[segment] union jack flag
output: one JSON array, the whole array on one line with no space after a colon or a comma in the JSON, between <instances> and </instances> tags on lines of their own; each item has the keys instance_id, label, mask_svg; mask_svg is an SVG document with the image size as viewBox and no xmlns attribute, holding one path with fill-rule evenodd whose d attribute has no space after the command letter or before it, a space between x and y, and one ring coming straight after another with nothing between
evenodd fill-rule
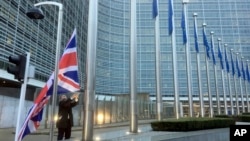
<instances>
[{"instance_id":1,"label":"union jack flag","mask_svg":"<svg viewBox=\"0 0 250 141\"><path fill-rule=\"evenodd\" d=\"M71 92L75 92L79 90L80 88L78 77L78 71L77 56L76 35L76 29L75 29L65 49L59 62L58 81L58 89L57 94L61 94ZM26 135L36 131L38 128L42 119L43 111L44 106L47 104L53 92L54 71L34 102L33 106L31 107L25 120L21 128L18 133L18 141L21 141Z\"/></svg>"}]
</instances>

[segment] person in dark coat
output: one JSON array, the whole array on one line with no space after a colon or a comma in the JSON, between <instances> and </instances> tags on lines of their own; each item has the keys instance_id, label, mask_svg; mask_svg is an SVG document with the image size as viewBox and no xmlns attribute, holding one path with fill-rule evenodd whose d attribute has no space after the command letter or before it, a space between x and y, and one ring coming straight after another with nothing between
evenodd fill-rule
<instances>
[{"instance_id":1,"label":"person in dark coat","mask_svg":"<svg viewBox=\"0 0 250 141\"><path fill-rule=\"evenodd\" d=\"M78 103L78 94L74 94L71 98L67 98L67 96L65 95L61 95L59 99L59 103L58 118L56 125L56 126L58 129L58 133L57 140L63 140L63 137L65 137L65 139L69 139L71 136L71 129L73 125L73 118L72 107L76 106Z\"/></svg>"}]
</instances>

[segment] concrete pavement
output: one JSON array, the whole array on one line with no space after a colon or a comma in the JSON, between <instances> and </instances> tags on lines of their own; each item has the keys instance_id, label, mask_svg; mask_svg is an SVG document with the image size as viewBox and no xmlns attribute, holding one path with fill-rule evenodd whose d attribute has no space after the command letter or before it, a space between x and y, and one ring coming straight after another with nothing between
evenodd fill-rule
<instances>
[{"instance_id":1,"label":"concrete pavement","mask_svg":"<svg viewBox=\"0 0 250 141\"><path fill-rule=\"evenodd\" d=\"M150 123L153 120L147 120L145 121L139 121L138 128L138 133L132 135L129 131L129 123L127 122L107 124L102 125L98 125L94 127L94 132L93 141L201 141L199 140L208 141L229 141L229 128L214 129L206 130L195 131L185 132L178 132L156 131L152 131ZM22 141L49 141L49 129L44 129L40 128L37 132L27 135ZM7 129L0 129L0 141L14 141L14 134L15 128L9 128ZM81 141L82 137L82 127L72 127L72 137L69 141ZM54 140L52 141L56 141L57 135L57 130L55 127Z\"/></svg>"},{"instance_id":2,"label":"concrete pavement","mask_svg":"<svg viewBox=\"0 0 250 141\"><path fill-rule=\"evenodd\" d=\"M96 125L94 128L94 135L93 137L94 141L151 141L151 136L159 135L162 134L162 135L168 133L166 132L156 132L152 131L150 124L151 121L152 123L152 120L142 120L144 121L139 121L138 129L138 133L132 135L129 131L129 124L128 122L116 123L100 125ZM28 135L22 140L25 141L48 141L49 139L49 129L41 129L43 128L39 129L34 133ZM0 140L3 141L14 141L14 137L15 135L14 133L15 129L13 128L10 128L6 129L0 129ZM72 138L68 141L81 141L82 135L82 127L73 127L72 130ZM56 141L57 134L57 130L55 127L54 140L55 141Z\"/></svg>"}]
</instances>

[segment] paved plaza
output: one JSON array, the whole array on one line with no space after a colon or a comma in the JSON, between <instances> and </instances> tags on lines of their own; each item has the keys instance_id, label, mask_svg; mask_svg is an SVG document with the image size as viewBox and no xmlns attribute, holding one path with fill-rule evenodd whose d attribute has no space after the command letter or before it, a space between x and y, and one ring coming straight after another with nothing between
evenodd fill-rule
<instances>
[{"instance_id":1,"label":"paved plaza","mask_svg":"<svg viewBox=\"0 0 250 141\"><path fill-rule=\"evenodd\" d=\"M191 141L200 141L201 139L204 141L209 141L213 140L214 133L221 133L221 138L217 141L228 141L229 137L229 128L216 129L184 132L179 132L157 131L152 131L150 123L152 121L139 121L138 128L138 133L133 134L129 132L129 124L128 122L98 125L94 127L94 132L93 141L178 141ZM44 129L40 128L37 132L27 135L22 141L49 141L49 129ZM14 141L14 134L15 128L8 128L6 129L0 129L0 141ZM82 141L82 127L72 127L72 137L69 141ZM57 135L57 129L55 129L53 141L56 141Z\"/></svg>"},{"instance_id":2,"label":"paved plaza","mask_svg":"<svg viewBox=\"0 0 250 141\"><path fill-rule=\"evenodd\" d=\"M152 131L149 121L144 121L140 122L139 121L138 129L138 133L132 135L129 131L129 126L127 122L125 123L120 123L110 124L95 126L94 129L94 138L93 136L94 141L151 141L151 137L159 135L172 134L171 132L156 132ZM49 129L39 129L38 131L32 134L27 135L23 140L24 141L48 141L49 139ZM5 129L0 129L0 135L1 141L14 141L14 133L15 129L13 128L9 128ZM72 130L72 137L69 141L81 141L82 135L82 127L73 127ZM54 137L54 141L56 141L57 133L57 129L55 129Z\"/></svg>"}]
</instances>

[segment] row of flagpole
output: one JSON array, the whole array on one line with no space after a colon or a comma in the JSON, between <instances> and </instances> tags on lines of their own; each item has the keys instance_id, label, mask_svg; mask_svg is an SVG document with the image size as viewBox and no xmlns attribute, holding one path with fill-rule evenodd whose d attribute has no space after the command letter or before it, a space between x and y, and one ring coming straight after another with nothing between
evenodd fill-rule
<instances>
[{"instance_id":1,"label":"row of flagpole","mask_svg":"<svg viewBox=\"0 0 250 141\"><path fill-rule=\"evenodd\" d=\"M98 5L98 0L89 1L88 31L87 44L86 77L84 96L84 117L82 135L82 140L93 140L94 111L95 91L96 50L97 42ZM137 103L136 62L137 53L136 49L137 47L136 38L136 0L130 0L131 5L130 42L130 117L130 132L134 133L138 132L138 120ZM180 105L178 91L177 57L176 48L176 40L174 18L173 0L169 0L169 34L171 37L172 49L174 96L175 115L177 119L180 117L179 110ZM153 0L153 9L155 21L155 39L156 51L155 49L156 57L156 80L157 114L158 120L162 120L162 103L160 75L160 40L158 0ZM187 10L186 5L189 0L183 0L183 19L182 23L184 43L186 47L187 69L187 81L189 105L189 113L192 118L193 115L193 104L191 80L190 55L188 35L187 16ZM194 30L195 46L197 58L197 67L198 81L200 104L200 109L201 117L204 117L204 101L201 85L201 76L199 47L197 29L197 13L193 13L194 21ZM208 92L209 110L210 116L213 117L213 105L212 96L210 88L209 65L209 58L210 60L209 51L210 49L208 43L205 30L206 24L203 24L203 40L206 53L205 60L206 64ZM234 115L233 96L231 88L231 83L229 67L227 56L227 44L225 44L225 58L230 100L231 111ZM218 113L220 113L220 97L218 93L217 78L217 72L215 59L213 51L214 42L213 39L213 32L211 32L211 47L214 67L217 103ZM234 81L234 85L237 115L240 114L239 103L239 97L237 89L237 80L234 69L233 54L232 48L230 51L232 67L232 72ZM243 61L241 57L242 67L242 74L245 86L245 93L247 97L247 109L250 110L249 104L249 100L246 77L248 78L248 82L250 82L250 74L248 68L248 63L246 63L246 72L244 69ZM218 51L218 55L221 60L221 67L222 65L221 73L223 84L223 92L225 113L228 114L227 105L227 99L224 81L224 67L222 59L222 55L220 51ZM244 113L244 100L242 84L238 61L238 53L236 56L236 65L238 72L238 78L240 85L240 91L243 111ZM53 92L57 92L57 83L58 64L55 68ZM61 23L59 22L57 38L57 47L60 47ZM52 114L51 119L53 119L56 97L54 93L51 112ZM53 140L54 122L51 122L50 140ZM218 39L218 50L220 50L221 39ZM56 53L56 62L59 62L59 53ZM63 14L59 12L59 19L61 19Z\"/></svg>"},{"instance_id":2,"label":"row of flagpole","mask_svg":"<svg viewBox=\"0 0 250 141\"><path fill-rule=\"evenodd\" d=\"M210 58L209 51L210 50L206 37L205 27L206 25L207 24L203 23L203 41L205 48L206 53L205 57L207 74L208 97L209 105L210 109L209 107L210 116L213 117L213 110L212 97L210 88L210 82L208 60ZM211 32L211 49L213 60L214 67L215 81L216 96L217 102L217 106L218 114L221 114L220 107L220 97L218 93L217 75L216 62L213 49L214 43L213 36L214 32ZM231 58L231 63L233 76L234 80L234 84L236 107L236 114L239 115L240 114L239 105L239 98L237 88L237 82L234 69L233 54L232 49L230 50ZM245 111L243 91L242 85L240 77L240 73L238 63L238 54L237 52L236 59L236 64L238 71L238 75L240 83L240 90L242 105L242 112L246 112ZM231 110L232 114L234 114L233 103L233 98L231 88L231 81L229 73L229 67L228 69L228 83L230 98ZM222 69L223 91L224 103L225 109L225 114L229 114L227 112L227 101L226 99L224 79L223 68ZM194 28L195 26L194 32L196 40L197 40L197 29L196 25L197 21L196 20L197 14L194 14ZM247 90L247 86L245 86L245 94L247 95L248 111L249 113L249 102ZM227 44L225 44L225 55L226 63L228 64L227 58L226 54L227 54L226 50ZM198 48L198 42L196 42L196 48L197 54L198 56L198 51L197 46ZM203 100L201 90L200 93L200 101L201 101ZM243 65L243 59L242 62L242 72L245 72ZM201 109L205 106L203 104L202 101L200 105ZM220 54L219 57L221 59L221 63L223 63L222 61L222 57ZM201 110L201 116L203 117L204 116L202 110ZM222 41L219 37L218 42ZM246 73L250 74L249 73L248 69L247 69ZM182 4L185 6L186 2ZM198 72L199 70L199 66L197 70ZM198 77L198 78L200 82L200 77ZM199 61L199 58L196 60ZM247 66L248 67L248 63Z\"/></svg>"},{"instance_id":3,"label":"row of flagpole","mask_svg":"<svg viewBox=\"0 0 250 141\"><path fill-rule=\"evenodd\" d=\"M136 77L136 41L137 37L136 30L136 1L132 0L130 2L131 6L130 41L130 132L134 133L138 132L138 115L136 103L137 98ZM159 21L158 0L153 0L153 15L155 19L155 27L156 65L156 86L157 108L157 116L158 120L162 120L162 100L160 80L160 44ZM175 31L174 18L173 1L169 0L169 35L171 35L172 40L173 74L175 111L175 115L178 120L179 117L179 107L178 82L177 68L176 39ZM91 73L92 74L88 74L87 81L87 88L85 96L85 101L86 105L92 105L89 107L85 107L85 111L83 135L83 140L93 139L93 104L89 104L94 101L93 95L94 91L94 78L95 74ZM186 5L189 0L183 0L184 11L183 15L184 19L183 27L185 35L183 37L186 48L187 66L188 87L189 109L189 113L192 118L193 115L193 103L191 82L190 57L188 35L188 27L186 23L187 19L186 12L187 10ZM197 58L197 69L198 81L200 104L200 111L201 117L204 117L204 104L201 83L200 57L199 48L197 28L197 19L198 13L193 13L194 21L194 29L195 47ZM91 59L95 60L95 48L91 49L91 45L92 46L96 47L96 35L91 33L88 37L87 73L92 72L95 68L93 64L91 64ZM222 39L218 38L218 56L221 60L221 74L223 86L224 110L226 115L228 114L227 105L227 100L226 89L224 79L224 67L222 59L222 54L220 50L221 44L221 40ZM231 83L229 67L226 50L227 48L227 44L224 45L225 51L225 57L227 72L228 86L230 98L231 110L232 114L234 114L233 104L233 100L231 88ZM203 40L205 48L207 54L206 59L206 63L207 75L209 72L208 60L209 58L209 48L205 33L205 23L203 26ZM211 118L213 115L213 104L211 92L209 84L210 79L209 74L207 77L209 100L209 111ZM97 23L97 0L95 2L91 2L90 6L93 14L94 19L89 19L89 22L94 21ZM220 97L216 89L217 104L218 111L220 114ZM89 31L93 31L93 33L97 33L97 25L88 28ZM213 55L214 65L214 72L217 72L215 64L215 58ZM247 65L247 70L248 80L250 83L250 76ZM246 95L247 93L247 83L244 78L245 84L245 89ZM211 35L212 46L214 45L213 36L213 31ZM248 113L249 111L249 99L247 95L247 99ZM215 81L217 78L217 74L215 74ZM216 83L216 88L218 90L217 81ZM232 56L232 49L231 51L231 58ZM92 57L90 56L94 53ZM244 101L243 99L240 100Z\"/></svg>"},{"instance_id":4,"label":"row of flagpole","mask_svg":"<svg viewBox=\"0 0 250 141\"><path fill-rule=\"evenodd\" d=\"M210 49L212 53L214 75L216 98L217 113L221 114L220 94L218 88L218 81L216 61L214 53L214 32L212 31L210 32L211 36L211 48L209 45L206 35L206 23L203 23L202 28L203 40L203 44L205 48L206 75L209 107L209 116L213 117L214 113L213 106L213 97L211 92L210 71L209 67L210 53ZM188 0L183 0L183 9L181 26L183 30L183 42L186 48L186 60L187 82L189 109L189 114L191 118L193 115L193 100L192 95L191 76L190 53L188 33L188 26L186 21L188 21L187 14L187 6ZM179 107L178 84L178 79L176 62L177 58L176 49L176 42L174 18L173 1L169 0L169 35L171 35L172 43L173 70L174 96L174 101L175 115L178 120L179 117ZM156 88L157 106L157 110L158 120L162 119L161 115L162 111L161 98L160 73L159 56L159 42L159 21L158 0L153 0L153 17L155 20L155 35L156 57ZM233 76L234 84L234 92L232 92L231 79L227 55L227 44L224 44L225 52L225 59L227 71L228 88L230 101L231 113L235 115L234 108L234 97L236 104L236 114L239 115L240 114L239 103L239 93L237 89L237 79L234 70L233 53L233 49L230 50L231 60L231 68ZM204 100L201 82L200 57L198 38L197 27L197 19L198 13L193 13L194 21L194 30L195 46L197 62L197 72L199 97L200 107L200 111L201 117L204 117ZM218 57L220 58L221 66L221 73L222 87L224 104L224 114L228 114L228 109L225 79L223 59L221 52L221 38L218 38ZM239 74L238 74L240 89L241 98L242 112L245 112L245 102L243 94L242 82ZM244 75L245 91L248 111L249 113L249 98L247 90L247 82ZM238 52L236 55L236 65L239 73L238 60ZM242 72L245 72L243 64L243 58L241 58L242 66ZM248 67L248 63L245 64L247 68L246 72L249 76ZM250 79L248 76L248 82Z\"/></svg>"},{"instance_id":5,"label":"row of flagpole","mask_svg":"<svg viewBox=\"0 0 250 141\"><path fill-rule=\"evenodd\" d=\"M137 37L136 30L136 1L132 0L130 2L131 6L130 41L130 132L134 133L138 132L138 115L136 103L137 98L136 77L136 47L137 49L136 41ZM94 102L93 94L95 89L94 87L95 75L96 74L92 73L95 68L93 64L91 64L91 60L95 60L95 48L91 48L91 46L96 47L96 35L91 33L88 37L87 70L88 74L86 84L87 89L85 92L85 102L87 106L84 110L85 112L83 134L83 140L88 140L93 139L93 104L89 104ZM160 74L160 38L159 21L158 0L153 0L153 16L155 19L155 41L156 65L155 63L156 71L156 85L157 119L162 121L162 102ZM169 34L172 40L173 74L175 111L175 115L178 120L179 117L179 106L178 84L177 65L176 42L174 19L173 1L169 0ZM187 10L186 5L188 2L188 0L183 0L183 8L184 12L183 15L184 19L182 27L185 34L183 34L184 43L186 47L187 67L187 85L188 89L189 109L189 113L192 118L193 115L193 100L192 96L191 75L190 55L188 35L188 27L186 23L187 19L186 12ZM194 21L194 30L195 46L197 61L197 69L200 104L200 111L201 117L204 117L204 103L203 98L201 81L200 58L198 38L197 27L197 19L198 13L193 13ZM205 23L203 26L203 41L207 51L206 62L207 76L209 103L209 111L211 118L213 115L213 105L212 96L210 88L210 82L208 61L209 57L209 48L205 33ZM222 59L223 58L220 51L221 39L218 38L218 50L221 54L218 55L221 60L221 67L222 65L221 74L223 87L224 109L226 115L228 111L226 89L224 79L224 67ZM227 60L227 56L226 48L227 44L225 44L225 57L227 72L228 86L230 98L231 110L232 114L234 114L232 91L231 90L231 82L229 70L229 65ZM90 3L90 8L93 14L94 19L89 19L89 26L91 21L97 23L97 0ZM218 88L216 81L216 94L218 113L220 113L220 97L218 93ZM88 28L89 32L97 33L97 24ZM214 64L215 80L217 79L217 70L215 64L215 59L213 55ZM249 98L247 94L247 101L248 111L249 113ZM213 38L213 31L211 35L212 47L214 43ZM247 93L247 83L245 80L245 89L246 95ZM250 83L250 78L248 68L247 64L248 79ZM242 102L245 100L241 98ZM231 52L232 55L232 49Z\"/></svg>"},{"instance_id":6,"label":"row of flagpole","mask_svg":"<svg viewBox=\"0 0 250 141\"><path fill-rule=\"evenodd\" d=\"M206 52L205 59L206 63L207 77L208 95L209 107L210 116L213 117L213 107L210 83L208 60L210 58L209 53L210 48L209 47L206 37L205 28L206 24L204 22L203 25L203 40ZM211 50L213 57L214 71L215 79L214 77L215 83L217 106L218 114L221 114L220 107L220 97L218 91L217 73L216 62L214 54L213 45L214 47L214 41L213 36L214 32L211 32ZM234 84L236 107L236 114L239 115L240 114L239 105L239 97L237 89L237 82L234 70L233 55L232 48L230 51L231 56L232 70L234 80ZM194 13L194 28L195 43L197 54L197 62L198 69L197 67L198 75L198 81L202 81L200 80L199 71L200 73L199 66L199 58L198 53L199 55L198 43L197 38L198 40L197 33L197 23L196 19L197 15L198 14ZM226 54L227 54L226 50L227 44L225 44L225 57L228 68L227 70L228 74L228 83L230 99L231 109L232 114L234 114L233 101L233 99L231 87L229 68L228 62ZM223 55L219 54L219 58L221 59L222 70L221 71L223 92L224 102L224 108L225 114L229 114L227 112L227 99L225 89L224 77L222 56ZM238 64L238 53L236 53L236 64L238 72L238 76L240 83L240 89L242 108L242 112L245 112L244 99L243 93L242 82L240 78L240 70ZM249 111L249 100L248 96L247 87L245 76L246 72L249 76L248 65L247 63L247 69L245 73L242 57L241 61L242 63L242 72L244 76L243 80L245 81L245 93L247 97L247 103L248 113ZM200 95L200 99L201 117L205 116L203 115L204 113L202 109L204 108L202 92L201 93L201 88L199 88ZM218 38L218 44L219 48L218 48L220 51L220 44L221 40L222 39ZM183 2L183 6L184 8L187 2ZM190 107L190 112L192 109L192 107ZM249 78L248 76L248 80L249 82ZM200 84L199 87L201 86Z\"/></svg>"}]
</instances>

